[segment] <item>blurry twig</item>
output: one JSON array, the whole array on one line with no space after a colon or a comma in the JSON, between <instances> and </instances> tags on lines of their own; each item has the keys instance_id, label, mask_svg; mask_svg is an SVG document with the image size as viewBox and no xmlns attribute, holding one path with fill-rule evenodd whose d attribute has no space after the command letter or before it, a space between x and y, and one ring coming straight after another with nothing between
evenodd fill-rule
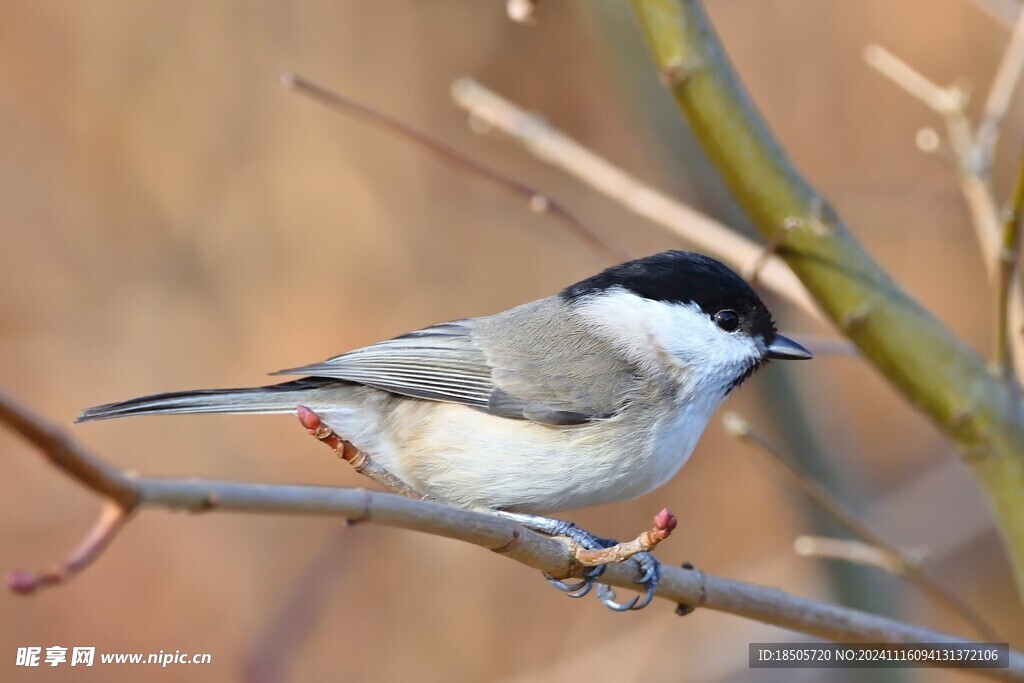
<instances>
[{"instance_id":1,"label":"blurry twig","mask_svg":"<svg viewBox=\"0 0 1024 683\"><path fill-rule=\"evenodd\" d=\"M1013 95L1024 73L1024 13L1019 6L1010 40L1005 48L987 96L981 120L978 126L975 143L979 157L976 162L979 166L979 172L986 173L990 171L1002 124L1011 103Z\"/></svg>"},{"instance_id":2,"label":"blurry twig","mask_svg":"<svg viewBox=\"0 0 1024 683\"><path fill-rule=\"evenodd\" d=\"M1011 30L1015 25L1020 10L1021 4L1016 0L968 0L995 20Z\"/></svg>"},{"instance_id":3,"label":"blurry twig","mask_svg":"<svg viewBox=\"0 0 1024 683\"><path fill-rule=\"evenodd\" d=\"M629 255L624 249L601 236L583 223L562 204L538 190L485 165L449 146L393 118L291 72L283 72L280 77L282 84L336 110L353 116L418 146L444 162L489 182L525 200L533 212L550 214L603 258L615 263L628 260Z\"/></svg>"},{"instance_id":4,"label":"blurry twig","mask_svg":"<svg viewBox=\"0 0 1024 683\"><path fill-rule=\"evenodd\" d=\"M85 536L60 564L50 569L39 572L31 572L24 570L15 570L8 575L8 584L11 590L17 593L29 594L40 588L64 583L89 566L106 548L130 519L133 507L126 507L110 499L104 499L99 516L93 526Z\"/></svg>"},{"instance_id":5,"label":"blurry twig","mask_svg":"<svg viewBox=\"0 0 1024 683\"><path fill-rule=\"evenodd\" d=\"M283 601L270 618L243 657L241 683L284 683L293 679L291 666L316 627L321 613L325 609L327 602L325 594L352 565L352 560L358 554L359 530L340 524L316 556L312 559L293 583Z\"/></svg>"},{"instance_id":6,"label":"blurry twig","mask_svg":"<svg viewBox=\"0 0 1024 683\"><path fill-rule=\"evenodd\" d=\"M535 20L535 11L538 0L506 0L506 13L511 20L518 23L533 23Z\"/></svg>"},{"instance_id":7,"label":"blurry twig","mask_svg":"<svg viewBox=\"0 0 1024 683\"><path fill-rule=\"evenodd\" d=\"M471 120L499 130L521 143L540 160L555 165L636 213L656 223L700 250L714 256L740 272L748 272L754 264L758 264L758 280L764 287L787 300L818 320L823 320L821 312L796 277L776 255L765 255L764 248L704 214L641 182L584 147L537 115L526 111L472 79L463 77L452 83L451 92L456 104L468 112Z\"/></svg>"},{"instance_id":8,"label":"blurry twig","mask_svg":"<svg viewBox=\"0 0 1024 683\"><path fill-rule=\"evenodd\" d=\"M132 508L147 506L197 512L225 511L337 516L354 518L455 539L484 547L555 577L565 577L581 572L565 539L551 538L531 531L496 515L366 490L314 486L254 484L212 480L130 477L93 455L56 428L0 391L0 421L40 448L51 463L102 497L114 490L123 491ZM856 610L794 596L778 590L663 565L656 595L670 601L724 611L830 640L848 642L966 644L961 637L937 632ZM1008 668L976 669L973 673L1003 680L1024 681L1024 654L1010 650ZM634 587L636 566L617 564L608 566L601 580L611 586ZM79 473L88 470L97 476L83 477Z\"/></svg>"},{"instance_id":9,"label":"blurry twig","mask_svg":"<svg viewBox=\"0 0 1024 683\"><path fill-rule=\"evenodd\" d=\"M879 45L868 45L864 51L864 59L871 66L945 119L949 145L957 170L960 187L969 208L983 258L994 289L998 307L997 322L999 333L993 366L1007 378L1012 378L1015 364L1019 374L1024 372L1024 337L1018 334L1007 336L1004 315L1015 329L1024 325L1024 295L1019 284L1013 287L1013 273L1006 275L1003 222L991 179L991 171L1001 127L1012 100L1012 96L1024 74L1024 13L1018 5L1014 14L1013 31L1002 57L986 99L981 119L975 130L966 114L967 92L956 86L943 87L934 83L911 66Z\"/></svg>"},{"instance_id":10,"label":"blurry twig","mask_svg":"<svg viewBox=\"0 0 1024 683\"><path fill-rule=\"evenodd\" d=\"M994 642L1000 641L998 635L975 610L958 596L924 573L921 554L902 550L878 534L863 522L848 508L819 483L797 467L765 437L753 429L745 419L731 411L722 416L727 433L740 441L751 444L786 475L789 480L799 488L823 510L862 542L853 543L836 539L816 539L809 543L806 536L798 539L797 552L803 555L819 555L874 566L906 580L915 585L930 598L956 613L985 639Z\"/></svg>"},{"instance_id":11,"label":"blurry twig","mask_svg":"<svg viewBox=\"0 0 1024 683\"><path fill-rule=\"evenodd\" d=\"M1020 226L1024 213L1024 153L1022 153L1013 190L1004 214L1003 227L999 253L999 267L996 289L996 308L995 312L996 326L995 336L996 350L995 357L996 369L1004 373L1010 373L1012 369L1011 346L1013 337L1020 338L1024 330L1011 328L1009 321L1011 287L1019 256Z\"/></svg>"},{"instance_id":12,"label":"blurry twig","mask_svg":"<svg viewBox=\"0 0 1024 683\"><path fill-rule=\"evenodd\" d=\"M838 560L871 567L899 576L905 572L906 562L902 556L896 555L884 548L859 540L843 539L819 536L803 535L794 540L794 551L801 556ZM923 559L923 555L913 558L915 563Z\"/></svg>"}]
</instances>

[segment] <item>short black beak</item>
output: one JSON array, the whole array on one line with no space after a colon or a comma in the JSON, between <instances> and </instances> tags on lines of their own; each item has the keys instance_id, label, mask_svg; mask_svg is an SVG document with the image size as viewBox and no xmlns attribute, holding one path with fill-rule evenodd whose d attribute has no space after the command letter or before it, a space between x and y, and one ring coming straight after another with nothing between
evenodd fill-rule
<instances>
[{"instance_id":1,"label":"short black beak","mask_svg":"<svg viewBox=\"0 0 1024 683\"><path fill-rule=\"evenodd\" d=\"M766 357L769 359L780 360L801 360L812 359L813 355L801 345L786 337L776 334L772 342L768 345Z\"/></svg>"}]
</instances>

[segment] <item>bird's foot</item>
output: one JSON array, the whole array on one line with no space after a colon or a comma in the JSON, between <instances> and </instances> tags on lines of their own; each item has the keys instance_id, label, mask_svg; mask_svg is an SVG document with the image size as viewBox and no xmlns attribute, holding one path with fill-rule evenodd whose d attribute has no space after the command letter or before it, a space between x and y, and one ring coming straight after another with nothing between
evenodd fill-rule
<instances>
[{"instance_id":1,"label":"bird's foot","mask_svg":"<svg viewBox=\"0 0 1024 683\"><path fill-rule=\"evenodd\" d=\"M631 541L624 543L598 537L568 522L530 515L502 512L497 513L531 529L549 535L567 537L576 544L575 557L579 563L592 567L578 581L572 582L545 575L549 582L559 590L575 598L583 597L597 587L596 595L605 606L616 611L638 610L646 606L653 598L660 575L660 565L650 552L660 541L668 537L677 524L677 520L667 508L654 517L654 527ZM596 581L604 572L608 564L620 563L631 558L636 559L639 573L636 583L643 586L643 593L628 602L619 603L611 586Z\"/></svg>"},{"instance_id":2,"label":"bird's foot","mask_svg":"<svg viewBox=\"0 0 1024 683\"><path fill-rule=\"evenodd\" d=\"M660 564L650 552L640 552L633 557L637 562L640 575L634 583L643 586L644 591L642 595L638 595L628 602L622 603L616 601L616 595L613 589L608 584L598 584L595 596L607 607L615 611L639 610L647 606L655 596L655 590L660 579Z\"/></svg>"}]
</instances>

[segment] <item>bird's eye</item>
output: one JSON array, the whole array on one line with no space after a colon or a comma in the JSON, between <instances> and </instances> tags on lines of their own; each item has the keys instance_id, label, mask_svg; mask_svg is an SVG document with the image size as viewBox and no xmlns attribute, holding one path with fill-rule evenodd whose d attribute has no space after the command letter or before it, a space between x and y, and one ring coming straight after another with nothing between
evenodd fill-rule
<instances>
[{"instance_id":1,"label":"bird's eye","mask_svg":"<svg viewBox=\"0 0 1024 683\"><path fill-rule=\"evenodd\" d=\"M714 314L713 318L715 323L722 329L727 332L732 332L738 329L740 321L738 314L733 310L729 309L725 309Z\"/></svg>"}]
</instances>

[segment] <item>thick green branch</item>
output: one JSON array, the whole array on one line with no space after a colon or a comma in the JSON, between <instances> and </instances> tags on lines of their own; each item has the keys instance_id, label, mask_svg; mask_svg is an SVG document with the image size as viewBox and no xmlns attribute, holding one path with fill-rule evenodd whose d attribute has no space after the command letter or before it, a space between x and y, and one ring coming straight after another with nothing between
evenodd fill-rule
<instances>
[{"instance_id":1,"label":"thick green branch","mask_svg":"<svg viewBox=\"0 0 1024 683\"><path fill-rule=\"evenodd\" d=\"M832 320L849 336L862 352L905 397L930 417L963 453L986 492L1013 564L1018 588L1024 596L1024 426L1012 390L987 372L986 364L898 286L862 248L819 194L799 175L759 115L733 71L700 3L695 0L633 0L634 10L661 74L677 105L736 198L766 239L787 231L778 251Z\"/></svg>"}]
</instances>

